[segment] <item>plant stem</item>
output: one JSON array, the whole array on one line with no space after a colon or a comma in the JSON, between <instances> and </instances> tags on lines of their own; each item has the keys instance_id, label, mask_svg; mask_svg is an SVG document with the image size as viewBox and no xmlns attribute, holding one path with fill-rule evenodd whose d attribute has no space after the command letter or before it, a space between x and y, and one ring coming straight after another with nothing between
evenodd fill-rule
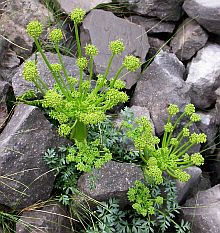
<instances>
[{"instance_id":1,"label":"plant stem","mask_svg":"<svg viewBox=\"0 0 220 233\"><path fill-rule=\"evenodd\" d=\"M125 67L122 65L117 72L110 86L110 88L113 88L115 83L119 76L122 71Z\"/></svg>"},{"instance_id":2,"label":"plant stem","mask_svg":"<svg viewBox=\"0 0 220 233\"><path fill-rule=\"evenodd\" d=\"M77 45L78 58L81 58L82 57L82 53L81 48L79 37L78 26L75 22L74 25L75 33Z\"/></svg>"}]
</instances>

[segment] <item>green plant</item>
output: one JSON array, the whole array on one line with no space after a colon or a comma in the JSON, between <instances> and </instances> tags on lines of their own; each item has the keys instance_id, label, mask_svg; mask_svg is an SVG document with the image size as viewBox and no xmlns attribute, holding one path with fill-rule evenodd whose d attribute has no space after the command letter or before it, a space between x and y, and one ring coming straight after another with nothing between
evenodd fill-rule
<instances>
[{"instance_id":1,"label":"green plant","mask_svg":"<svg viewBox=\"0 0 220 233\"><path fill-rule=\"evenodd\" d=\"M138 118L135 120L136 126L125 121L121 124L127 129L127 136L133 140L135 147L139 152L139 154L143 162L143 170L145 177L148 182L151 180L157 184L163 183L163 172L165 172L172 177L184 182L188 181L190 175L183 170L186 168L194 165L199 166L204 163L204 159L200 153L195 153L191 155L187 154L188 151L193 145L206 142L206 136L203 132L199 134L195 133L190 133L190 127L194 122L198 122L200 120L200 116L195 113L195 108L193 104L186 105L184 112L178 117L174 124L171 123L171 118L180 112L178 106L171 104L168 108L169 117L167 122L164 127L165 132L161 141L159 138L153 135L153 129L149 120L144 117ZM188 116L190 118L189 122L185 125L176 137L173 136L173 133L179 123L184 116Z\"/></svg>"}]
</instances>

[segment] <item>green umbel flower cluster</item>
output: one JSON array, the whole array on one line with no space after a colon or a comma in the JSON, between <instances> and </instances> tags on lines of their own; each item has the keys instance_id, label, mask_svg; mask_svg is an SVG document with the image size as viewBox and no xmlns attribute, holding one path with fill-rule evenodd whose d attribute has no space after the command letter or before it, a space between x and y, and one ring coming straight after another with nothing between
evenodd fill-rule
<instances>
[{"instance_id":1,"label":"green umbel flower cluster","mask_svg":"<svg viewBox=\"0 0 220 233\"><path fill-rule=\"evenodd\" d=\"M22 74L25 80L28 81L34 82L32 81L36 80L39 76L39 72L36 64L34 64L36 63L32 61L28 61L24 63L24 66Z\"/></svg>"},{"instance_id":2,"label":"green umbel flower cluster","mask_svg":"<svg viewBox=\"0 0 220 233\"><path fill-rule=\"evenodd\" d=\"M79 8L75 8L74 10L70 15L71 20L76 24L78 24L82 23L83 20L85 16L86 12L83 10Z\"/></svg>"},{"instance_id":3,"label":"green umbel flower cluster","mask_svg":"<svg viewBox=\"0 0 220 233\"><path fill-rule=\"evenodd\" d=\"M62 31L59 29L55 29L51 31L49 35L50 40L55 43L59 43L63 38Z\"/></svg>"},{"instance_id":4,"label":"green umbel flower cluster","mask_svg":"<svg viewBox=\"0 0 220 233\"><path fill-rule=\"evenodd\" d=\"M43 29L43 25L38 21L32 21L27 25L27 29L26 30L29 36L31 36L33 38L39 38L42 33Z\"/></svg>"},{"instance_id":5,"label":"green umbel flower cluster","mask_svg":"<svg viewBox=\"0 0 220 233\"><path fill-rule=\"evenodd\" d=\"M123 124L127 129L127 136L132 139L137 150L139 150L140 155L145 164L144 169L144 174L157 184L161 184L163 181L163 173L164 171L172 177L176 178L183 182L187 182L190 177L184 170L186 168L194 165L198 166L203 165L204 161L203 156L199 153L195 153L190 156L186 154L190 148L196 144L205 143L206 141L206 135L203 133L190 133L190 128L192 124L200 119L199 115L195 113L195 108L193 104L188 104L185 108L184 112L179 116L174 124L171 123L171 117L176 115L179 111L178 106L174 105L170 105L168 108L168 112L170 115L168 121L164 127L165 132L162 139L161 144L159 144L160 140L153 135L153 130L150 121L143 117L135 120L136 127L131 125L132 124L124 123ZM186 124L176 137L173 137L173 132L177 126L177 125L184 116L189 116L189 123Z\"/></svg>"},{"instance_id":6,"label":"green umbel flower cluster","mask_svg":"<svg viewBox=\"0 0 220 233\"><path fill-rule=\"evenodd\" d=\"M122 41L121 40L118 40L110 42L109 47L113 54L118 55L116 54L120 54L124 51L125 47Z\"/></svg>"},{"instance_id":7,"label":"green umbel flower cluster","mask_svg":"<svg viewBox=\"0 0 220 233\"><path fill-rule=\"evenodd\" d=\"M91 44L87 44L85 48L85 54L90 56L94 56L98 55L98 50L96 46Z\"/></svg>"},{"instance_id":8,"label":"green umbel flower cluster","mask_svg":"<svg viewBox=\"0 0 220 233\"><path fill-rule=\"evenodd\" d=\"M132 204L132 206L137 212L139 214L145 217L146 216L148 215L148 217L155 214L155 204L160 205L164 204L163 203L163 197L159 196L158 196L155 198L152 197L151 193L149 188L144 185L141 181L136 181L134 187L129 189L127 195L130 202L134 202L134 204Z\"/></svg>"}]
</instances>

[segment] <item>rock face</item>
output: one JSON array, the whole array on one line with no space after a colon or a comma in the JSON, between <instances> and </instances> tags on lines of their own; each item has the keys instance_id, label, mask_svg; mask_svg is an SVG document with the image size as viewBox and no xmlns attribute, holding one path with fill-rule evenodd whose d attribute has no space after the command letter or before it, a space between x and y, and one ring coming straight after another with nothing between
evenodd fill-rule
<instances>
[{"instance_id":1,"label":"rock face","mask_svg":"<svg viewBox=\"0 0 220 233\"><path fill-rule=\"evenodd\" d=\"M198 194L193 198L188 200L182 209L184 217L185 220L189 221L192 225L192 233L219 233L220 225L220 185L217 185L207 190L198 192Z\"/></svg>"},{"instance_id":2,"label":"rock face","mask_svg":"<svg viewBox=\"0 0 220 233\"><path fill-rule=\"evenodd\" d=\"M105 73L108 63L110 56L110 52L108 48L109 42L114 40L121 39L125 44L125 49L122 55L117 55L113 61L109 74L108 79L114 76L120 67L125 55L131 54L138 57L143 61L149 48L148 40L145 29L138 25L131 23L128 21L115 16L113 13L100 10L92 10L87 16L84 21L82 26L81 37L81 43L83 48L87 43L91 43L95 45L99 48L99 53L94 59L96 73ZM124 80L128 89L136 83L140 70L136 72L129 73L125 71L121 74L122 80Z\"/></svg>"},{"instance_id":3,"label":"rock face","mask_svg":"<svg viewBox=\"0 0 220 233\"><path fill-rule=\"evenodd\" d=\"M220 35L220 1L216 0L208 0L210 1L202 0L185 0L184 5L183 3L183 8L187 14L189 16L194 19L202 26L210 32Z\"/></svg>"},{"instance_id":4,"label":"rock face","mask_svg":"<svg viewBox=\"0 0 220 233\"><path fill-rule=\"evenodd\" d=\"M25 92L32 89L37 93L39 93L39 92L35 87L33 83L24 80L23 76L22 75L23 67L25 66L21 65L18 71L14 76L12 79L12 84L16 98L17 97L21 95ZM39 72L42 79L48 86L49 88L53 88L55 81L50 71L47 67L39 53L38 58L38 64L37 62ZM63 56L62 56L65 67L67 71L70 76L78 76L79 72L78 68L75 64L76 59L71 57ZM59 60L57 54L52 54L54 53L47 52L45 54L50 63L59 63ZM33 54L30 60L34 60L35 56Z\"/></svg>"},{"instance_id":5,"label":"rock face","mask_svg":"<svg viewBox=\"0 0 220 233\"><path fill-rule=\"evenodd\" d=\"M143 15L151 16L156 17L165 21L177 21L179 20L182 13L182 9L181 6L184 0L165 0L167 1L161 0L138 0L140 1L134 0L118 0L116 1L121 2L125 4L129 9L130 10Z\"/></svg>"},{"instance_id":6,"label":"rock face","mask_svg":"<svg viewBox=\"0 0 220 233\"><path fill-rule=\"evenodd\" d=\"M186 81L186 83L190 85L190 96L193 104L200 109L204 109L209 107L216 102L216 96L215 91L220 85L220 46L216 44L207 44L204 48L199 51L196 56L188 66L188 75Z\"/></svg>"},{"instance_id":7,"label":"rock face","mask_svg":"<svg viewBox=\"0 0 220 233\"><path fill-rule=\"evenodd\" d=\"M177 30L176 34L172 40L170 45L172 48L173 53L178 57L181 61L188 60L194 55L195 55L197 51L201 49L206 43L208 39L208 35L207 34L200 26L195 20L190 19L186 19Z\"/></svg>"},{"instance_id":8,"label":"rock face","mask_svg":"<svg viewBox=\"0 0 220 233\"><path fill-rule=\"evenodd\" d=\"M49 122L40 111L38 108L22 104L17 106L11 119L0 135L0 184L1 182L0 191L0 204L18 209L26 207L40 200L44 200L48 199L52 190L54 178L52 171L50 171L43 159L43 155L48 148L61 146L67 144L66 140L63 139L58 136L55 130Z\"/></svg>"},{"instance_id":9,"label":"rock face","mask_svg":"<svg viewBox=\"0 0 220 233\"><path fill-rule=\"evenodd\" d=\"M52 15L44 5L39 2L39 0L22 0L24 1L16 0L7 0L7 7L4 9L5 13L1 17L0 34L6 37L12 42L11 46L13 51L15 51L17 55L26 58L32 53L33 44L33 40L28 36L25 30L27 24L32 20L38 20L45 25L49 22L53 21Z\"/></svg>"},{"instance_id":10,"label":"rock face","mask_svg":"<svg viewBox=\"0 0 220 233\"><path fill-rule=\"evenodd\" d=\"M101 4L111 3L113 1L111 0L94 0L90 1L86 0L54 0L56 1L51 0L50 1L54 3L55 2L59 6L61 10L68 14L72 12L75 8L80 8L88 12L97 6Z\"/></svg>"},{"instance_id":11,"label":"rock face","mask_svg":"<svg viewBox=\"0 0 220 233\"><path fill-rule=\"evenodd\" d=\"M175 27L175 24L170 22L164 22L158 19L154 18L153 18L138 16L135 15L133 16L128 17L128 20L139 25L143 26L146 30L148 35L154 35L160 33L164 33L171 34L173 31Z\"/></svg>"},{"instance_id":12,"label":"rock face","mask_svg":"<svg viewBox=\"0 0 220 233\"><path fill-rule=\"evenodd\" d=\"M167 116L166 109L168 105L172 103L178 105L182 109L190 100L188 93L189 89L187 84L183 80L185 69L183 65L177 58L174 54L169 53L165 52L160 52L155 58L148 68L143 72L143 75L138 82L132 99L131 100L131 104L146 107L149 111L152 119L154 123L157 134L162 134L163 130L163 127L167 120Z\"/></svg>"},{"instance_id":13,"label":"rock face","mask_svg":"<svg viewBox=\"0 0 220 233\"><path fill-rule=\"evenodd\" d=\"M42 209L38 209L29 211L25 211L16 225L16 232L19 233L27 233L31 232L40 233L44 232L51 233L70 233L72 232L68 214L63 206L62 207L59 203L53 202L55 203L50 203L45 205Z\"/></svg>"},{"instance_id":14,"label":"rock face","mask_svg":"<svg viewBox=\"0 0 220 233\"><path fill-rule=\"evenodd\" d=\"M92 173L82 175L78 181L78 186L79 190L98 201L106 201L110 198L117 198L121 206L128 204L127 193L128 189L133 186L133 185L136 180L140 180L144 179L142 171L140 167L138 166L125 163L120 163L112 161L107 163L99 170L95 169Z\"/></svg>"}]
</instances>

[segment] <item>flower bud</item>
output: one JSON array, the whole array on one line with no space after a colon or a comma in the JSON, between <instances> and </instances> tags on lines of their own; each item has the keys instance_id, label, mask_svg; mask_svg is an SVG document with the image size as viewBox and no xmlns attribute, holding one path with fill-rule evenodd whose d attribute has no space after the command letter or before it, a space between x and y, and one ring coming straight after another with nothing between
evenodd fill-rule
<instances>
[{"instance_id":1,"label":"flower bud","mask_svg":"<svg viewBox=\"0 0 220 233\"><path fill-rule=\"evenodd\" d=\"M141 65L141 63L139 59L132 55L129 55L125 57L124 60L123 64L127 69L129 71L134 71L138 69Z\"/></svg>"},{"instance_id":2,"label":"flower bud","mask_svg":"<svg viewBox=\"0 0 220 233\"><path fill-rule=\"evenodd\" d=\"M63 38L62 31L59 29L54 29L50 32L49 37L49 38L52 42L56 43L59 43Z\"/></svg>"},{"instance_id":3,"label":"flower bud","mask_svg":"<svg viewBox=\"0 0 220 233\"><path fill-rule=\"evenodd\" d=\"M35 77L39 77L39 70L38 72L37 65L36 66L35 62L32 61L28 61L24 63L24 68L22 73L25 80L28 81L33 81L37 78Z\"/></svg>"},{"instance_id":4,"label":"flower bud","mask_svg":"<svg viewBox=\"0 0 220 233\"><path fill-rule=\"evenodd\" d=\"M78 58L76 61L76 65L77 64L79 68L84 69L86 69L88 65L88 60L84 57L80 57L82 58Z\"/></svg>"},{"instance_id":5,"label":"flower bud","mask_svg":"<svg viewBox=\"0 0 220 233\"><path fill-rule=\"evenodd\" d=\"M70 15L72 21L76 24L80 24L83 20L85 16L86 12L83 10L79 8L75 8Z\"/></svg>"},{"instance_id":6,"label":"flower bud","mask_svg":"<svg viewBox=\"0 0 220 233\"><path fill-rule=\"evenodd\" d=\"M92 56L96 56L98 54L98 50L96 46L91 44L87 44L89 45L86 45L85 50L86 55Z\"/></svg>"},{"instance_id":7,"label":"flower bud","mask_svg":"<svg viewBox=\"0 0 220 233\"><path fill-rule=\"evenodd\" d=\"M30 36L34 38L39 38L42 33L43 28L42 24L38 21L31 21L27 26L26 31L29 35Z\"/></svg>"},{"instance_id":8,"label":"flower bud","mask_svg":"<svg viewBox=\"0 0 220 233\"><path fill-rule=\"evenodd\" d=\"M109 47L112 52L112 53L116 55L117 54L121 54L125 48L123 42L120 40L114 40L116 41L111 41L109 45Z\"/></svg>"}]
</instances>

